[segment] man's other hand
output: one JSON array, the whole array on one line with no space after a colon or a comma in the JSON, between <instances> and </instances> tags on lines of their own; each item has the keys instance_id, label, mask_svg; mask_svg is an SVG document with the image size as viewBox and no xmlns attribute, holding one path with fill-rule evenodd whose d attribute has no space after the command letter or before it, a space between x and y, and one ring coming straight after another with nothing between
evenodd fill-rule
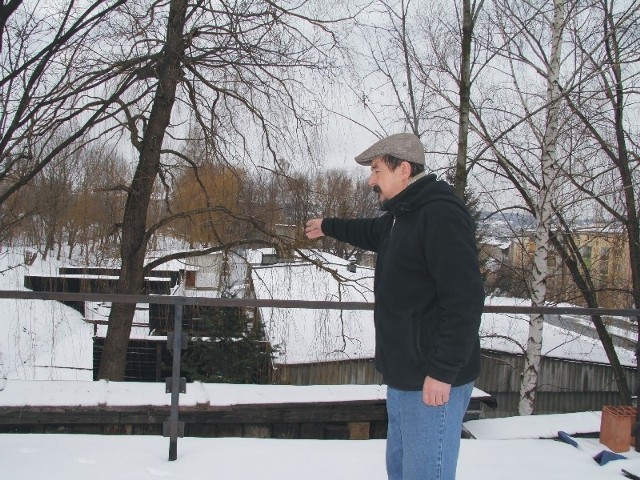
<instances>
[{"instance_id":1,"label":"man's other hand","mask_svg":"<svg viewBox=\"0 0 640 480\"><path fill-rule=\"evenodd\" d=\"M437 380L427 376L425 379L423 386L423 401L426 405L433 406L440 406L448 402L451 389L451 385Z\"/></svg>"}]
</instances>

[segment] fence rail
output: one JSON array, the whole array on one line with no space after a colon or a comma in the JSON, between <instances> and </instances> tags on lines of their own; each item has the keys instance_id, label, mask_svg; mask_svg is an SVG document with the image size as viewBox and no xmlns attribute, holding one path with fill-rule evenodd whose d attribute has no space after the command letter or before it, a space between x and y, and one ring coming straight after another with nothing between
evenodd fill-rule
<instances>
[{"instance_id":1,"label":"fence rail","mask_svg":"<svg viewBox=\"0 0 640 480\"><path fill-rule=\"evenodd\" d=\"M57 292L47 292L0 290L0 298L7 299L27 299L69 301L78 301L124 303L145 303L194 305L226 307L255 307L309 309L353 310L374 310L374 304L370 302L350 302L262 299L231 298L190 297L171 295L146 295L93 293ZM640 317L640 309L587 308L583 307L553 306L536 307L529 306L485 305L483 313L540 314L603 316Z\"/></svg>"},{"instance_id":2,"label":"fence rail","mask_svg":"<svg viewBox=\"0 0 640 480\"><path fill-rule=\"evenodd\" d=\"M170 416L165 429L166 435L170 438L169 461L177 460L177 438L181 436L183 426L179 420L179 394L184 392L185 381L180 376L180 360L183 347L182 328L183 306L188 305L227 307L257 307L303 309L362 310L374 310L374 304L369 302L350 302L256 299L225 298L192 297L169 295L132 295L97 293L47 292L0 290L0 299L15 299L69 301L126 303L155 303L175 306L175 320L174 331L168 340L173 351L172 376L166 380L166 391L171 394L171 403ZM485 305L484 313L569 315L606 316L617 316L635 318L636 322L640 317L640 309L615 309L547 306L543 307Z\"/></svg>"}]
</instances>

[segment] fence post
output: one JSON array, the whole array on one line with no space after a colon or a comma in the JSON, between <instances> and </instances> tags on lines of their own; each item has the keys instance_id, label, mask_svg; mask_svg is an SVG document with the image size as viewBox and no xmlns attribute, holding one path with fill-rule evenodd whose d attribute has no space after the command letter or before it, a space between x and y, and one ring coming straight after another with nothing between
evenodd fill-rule
<instances>
[{"instance_id":1,"label":"fence post","mask_svg":"<svg viewBox=\"0 0 640 480\"><path fill-rule=\"evenodd\" d=\"M171 393L171 402L170 417L168 423L165 423L164 436L170 436L169 457L169 461L175 461L177 458L177 442L178 436L184 436L184 422L179 422L179 393L186 393L186 380L180 376L181 352L184 349L186 337L183 338L182 328L184 300L183 297L174 304L175 309L174 320L174 330L173 335L168 335L169 348L173 349L172 376L166 379L166 393Z\"/></svg>"}]
</instances>

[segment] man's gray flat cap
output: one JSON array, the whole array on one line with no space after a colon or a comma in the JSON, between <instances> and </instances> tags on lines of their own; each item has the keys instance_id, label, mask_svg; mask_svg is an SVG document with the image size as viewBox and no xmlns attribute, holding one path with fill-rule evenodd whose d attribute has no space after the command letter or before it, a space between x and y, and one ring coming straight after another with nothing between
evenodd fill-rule
<instances>
[{"instance_id":1,"label":"man's gray flat cap","mask_svg":"<svg viewBox=\"0 0 640 480\"><path fill-rule=\"evenodd\" d=\"M355 157L355 161L362 165L368 166L376 158L386 155L390 155L399 159L418 164L425 165L425 160L424 147L420 140L416 135L408 133L399 133L387 137L380 140L360 154Z\"/></svg>"}]
</instances>

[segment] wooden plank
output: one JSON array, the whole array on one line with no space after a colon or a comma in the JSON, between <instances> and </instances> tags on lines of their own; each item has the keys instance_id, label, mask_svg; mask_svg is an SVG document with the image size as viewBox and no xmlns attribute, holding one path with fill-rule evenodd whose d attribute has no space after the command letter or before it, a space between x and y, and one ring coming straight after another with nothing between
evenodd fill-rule
<instances>
[{"instance_id":1,"label":"wooden plank","mask_svg":"<svg viewBox=\"0 0 640 480\"><path fill-rule=\"evenodd\" d=\"M386 420L382 421L377 421L371 422L370 435L370 439L386 439L387 433L388 424Z\"/></svg>"},{"instance_id":2,"label":"wooden plank","mask_svg":"<svg viewBox=\"0 0 640 480\"><path fill-rule=\"evenodd\" d=\"M216 437L243 437L243 429L242 424L221 424L216 426Z\"/></svg>"},{"instance_id":3,"label":"wooden plank","mask_svg":"<svg viewBox=\"0 0 640 480\"><path fill-rule=\"evenodd\" d=\"M300 439L324 439L324 432L325 428L323 423L313 422L309 423L300 423Z\"/></svg>"},{"instance_id":4,"label":"wooden plank","mask_svg":"<svg viewBox=\"0 0 640 480\"><path fill-rule=\"evenodd\" d=\"M300 432L300 428L299 424L293 423L279 423L272 426L272 438L287 439L294 439L299 438Z\"/></svg>"},{"instance_id":5,"label":"wooden plank","mask_svg":"<svg viewBox=\"0 0 640 480\"><path fill-rule=\"evenodd\" d=\"M180 408L180 418L187 422L264 424L277 423L353 422L386 420L386 408L378 405L345 405L288 404L290 405L245 406L226 409L200 408ZM41 423L60 424L92 423L99 424L115 423L134 424L152 424L164 422L170 413L168 407L143 407L139 408L87 407L68 408L48 407L0 407L0 425L43 424Z\"/></svg>"},{"instance_id":6,"label":"wooden plank","mask_svg":"<svg viewBox=\"0 0 640 480\"><path fill-rule=\"evenodd\" d=\"M346 424L330 423L325 425L325 434L324 438L330 440L349 440L349 432L348 428Z\"/></svg>"},{"instance_id":7,"label":"wooden plank","mask_svg":"<svg viewBox=\"0 0 640 480\"><path fill-rule=\"evenodd\" d=\"M349 440L368 440L370 437L370 422L349 422L347 425L349 433Z\"/></svg>"},{"instance_id":8,"label":"wooden plank","mask_svg":"<svg viewBox=\"0 0 640 480\"><path fill-rule=\"evenodd\" d=\"M296 403L206 407L181 407L180 420L185 423L186 436L218 437L299 438L338 439L380 437L381 425L386 425L386 409L383 402L329 402L302 404ZM160 434L170 412L169 406L110 407L106 406L86 407L0 407L0 432L54 432L120 434Z\"/></svg>"},{"instance_id":9,"label":"wooden plank","mask_svg":"<svg viewBox=\"0 0 640 480\"><path fill-rule=\"evenodd\" d=\"M188 423L185 423L185 436L192 437L197 437L214 438L218 436L217 432L217 428L215 424ZM180 421L184 421L181 418Z\"/></svg>"},{"instance_id":10,"label":"wooden plank","mask_svg":"<svg viewBox=\"0 0 640 480\"><path fill-rule=\"evenodd\" d=\"M243 437L252 438L271 438L271 426L268 424L243 424Z\"/></svg>"}]
</instances>

